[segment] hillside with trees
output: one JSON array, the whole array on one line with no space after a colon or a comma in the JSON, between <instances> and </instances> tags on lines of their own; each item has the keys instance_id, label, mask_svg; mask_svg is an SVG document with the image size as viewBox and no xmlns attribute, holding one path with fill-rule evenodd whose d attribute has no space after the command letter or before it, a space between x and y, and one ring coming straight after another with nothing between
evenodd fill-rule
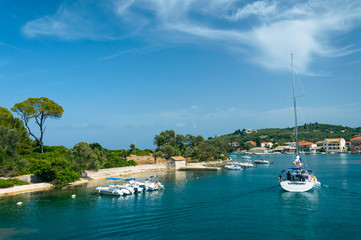
<instances>
[{"instance_id":1,"label":"hillside with trees","mask_svg":"<svg viewBox=\"0 0 361 240\"><path fill-rule=\"evenodd\" d=\"M277 145L284 145L288 142L292 142L295 141L295 131L294 127L292 128L285 128L281 129L279 128L261 129L250 132L252 133L247 133L246 129L241 130L237 130L233 133L225 135L220 136L215 138L210 138L206 141L211 144L216 144L220 142L239 142L241 150L250 148L250 146L245 142L250 141L255 141L259 147L261 142L271 142ZM356 128L346 127L338 125L322 124L316 122L302 125L298 127L298 131L299 141L306 141L313 142L322 141L326 138L343 138L347 141L356 136L361 132L361 127Z\"/></svg>"}]
</instances>

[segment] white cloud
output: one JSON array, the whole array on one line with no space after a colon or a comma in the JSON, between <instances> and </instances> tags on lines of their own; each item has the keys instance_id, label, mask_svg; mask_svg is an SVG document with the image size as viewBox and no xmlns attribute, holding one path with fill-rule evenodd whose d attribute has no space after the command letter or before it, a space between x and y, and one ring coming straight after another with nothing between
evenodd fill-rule
<instances>
[{"instance_id":1,"label":"white cloud","mask_svg":"<svg viewBox=\"0 0 361 240\"><path fill-rule=\"evenodd\" d=\"M87 39L98 40L104 40L108 39L119 40L131 36L142 36L153 42L179 42L209 43L232 51L236 49L239 54L246 54L248 59L271 69L283 69L289 65L289 57L292 50L295 54L296 67L299 73L310 73L310 66L315 56L334 57L347 55L360 51L360 47L349 44L339 47L332 41L335 37L350 32L361 24L361 2L349 0L342 1L332 0L325 1L310 0L301 2L295 1L269 1L263 0L246 3L240 0L210 0L206 1L186 0L128 0L124 1L116 0L107 2L87 1L80 0L70 5L62 4L53 16L48 16L28 22L23 28L24 35L30 38L45 36L53 36L67 40ZM111 58L128 52L125 50L117 54L105 58Z\"/></svg>"}]
</instances>

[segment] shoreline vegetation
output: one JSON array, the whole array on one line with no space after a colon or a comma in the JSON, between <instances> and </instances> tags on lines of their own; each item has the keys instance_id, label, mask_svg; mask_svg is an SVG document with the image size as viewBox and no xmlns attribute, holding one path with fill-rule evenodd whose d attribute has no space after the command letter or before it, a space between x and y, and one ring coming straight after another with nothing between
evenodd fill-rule
<instances>
[{"instance_id":1,"label":"shoreline vegetation","mask_svg":"<svg viewBox=\"0 0 361 240\"><path fill-rule=\"evenodd\" d=\"M235 153L241 150L248 150L266 141L275 143L274 147L293 140L293 128L277 129L263 129L251 131L245 130L237 130L233 133L206 139L202 136L176 134L174 130L166 130L155 136L153 144L157 147L153 150L147 149L141 150L136 148L135 144L131 144L129 149L108 150L98 143L79 142L69 149L63 146L47 146L43 141L46 119L60 119L64 110L55 102L46 98L41 98L30 98L20 103L16 103L11 110L21 117L17 118L7 109L0 106L0 178L12 178L23 175L30 175L39 177L37 181L25 180L29 182L44 182L58 188L79 182L84 172L89 171L102 172L108 169L125 169L130 168L141 169L141 166L165 164L172 156L181 156L187 159L187 163L202 163L228 160L228 153ZM315 142L327 138L342 137L348 140L360 133L361 128L354 128L324 124L310 123L299 127L299 137L304 140ZM10 187L13 180L7 180L2 187ZM235 141L240 143L236 148L230 144ZM40 132L40 136L36 136L33 132ZM254 141L255 145L249 144L248 141ZM113 176L122 175L121 171Z\"/></svg>"}]
</instances>

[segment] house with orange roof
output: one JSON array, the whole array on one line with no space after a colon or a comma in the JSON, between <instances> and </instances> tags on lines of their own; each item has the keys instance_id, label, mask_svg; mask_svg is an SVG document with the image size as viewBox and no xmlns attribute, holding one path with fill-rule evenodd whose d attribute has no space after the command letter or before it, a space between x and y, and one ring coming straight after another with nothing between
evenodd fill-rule
<instances>
[{"instance_id":1,"label":"house with orange roof","mask_svg":"<svg viewBox=\"0 0 361 240\"><path fill-rule=\"evenodd\" d=\"M346 147L346 143L345 139L341 138L336 138L334 139L327 139L323 140L323 149L324 149L326 153L333 153L344 152L348 149Z\"/></svg>"},{"instance_id":2,"label":"house with orange roof","mask_svg":"<svg viewBox=\"0 0 361 240\"><path fill-rule=\"evenodd\" d=\"M272 148L273 144L272 142L262 142L261 145L261 147L265 147Z\"/></svg>"},{"instance_id":3,"label":"house with orange roof","mask_svg":"<svg viewBox=\"0 0 361 240\"><path fill-rule=\"evenodd\" d=\"M301 141L300 143L299 141L299 150L303 152L315 152L315 150L317 146L317 144L310 142L305 141Z\"/></svg>"},{"instance_id":4,"label":"house with orange roof","mask_svg":"<svg viewBox=\"0 0 361 240\"><path fill-rule=\"evenodd\" d=\"M181 156L174 156L169 159L168 159L167 163L167 167L170 169L178 169L182 167L185 167L186 165L186 159Z\"/></svg>"},{"instance_id":5,"label":"house with orange roof","mask_svg":"<svg viewBox=\"0 0 361 240\"><path fill-rule=\"evenodd\" d=\"M255 146L257 145L256 142L252 141L248 141L245 143L249 143Z\"/></svg>"},{"instance_id":6,"label":"house with orange roof","mask_svg":"<svg viewBox=\"0 0 361 240\"><path fill-rule=\"evenodd\" d=\"M353 138L349 141L351 141L351 152L356 153L358 152L359 154L361 151L361 136Z\"/></svg>"},{"instance_id":7,"label":"house with orange roof","mask_svg":"<svg viewBox=\"0 0 361 240\"><path fill-rule=\"evenodd\" d=\"M231 145L233 148L240 146L241 145L237 142L232 142Z\"/></svg>"}]
</instances>

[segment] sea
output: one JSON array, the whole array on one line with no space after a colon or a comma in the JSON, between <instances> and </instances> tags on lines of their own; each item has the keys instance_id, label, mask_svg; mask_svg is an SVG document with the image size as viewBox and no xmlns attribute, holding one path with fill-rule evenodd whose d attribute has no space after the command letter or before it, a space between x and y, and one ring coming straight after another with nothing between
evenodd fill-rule
<instances>
[{"instance_id":1,"label":"sea","mask_svg":"<svg viewBox=\"0 0 361 240\"><path fill-rule=\"evenodd\" d=\"M300 193L285 192L279 185L278 177L282 169L292 167L293 155L274 155L252 156L252 159L264 159L272 161L272 165L261 165L243 170L201 171L172 171L152 173L166 186L165 190L118 197L98 195L94 188L108 184L106 180L92 182L60 190L50 190L0 197L0 239L152 239L263 239L361 239L361 155L341 154L331 155L308 155L302 156L308 168L312 169L322 185L308 192ZM141 181L149 177L150 173L131 176ZM235 159L241 160L239 155L231 155ZM22 206L16 203L23 202Z\"/></svg>"}]
</instances>

